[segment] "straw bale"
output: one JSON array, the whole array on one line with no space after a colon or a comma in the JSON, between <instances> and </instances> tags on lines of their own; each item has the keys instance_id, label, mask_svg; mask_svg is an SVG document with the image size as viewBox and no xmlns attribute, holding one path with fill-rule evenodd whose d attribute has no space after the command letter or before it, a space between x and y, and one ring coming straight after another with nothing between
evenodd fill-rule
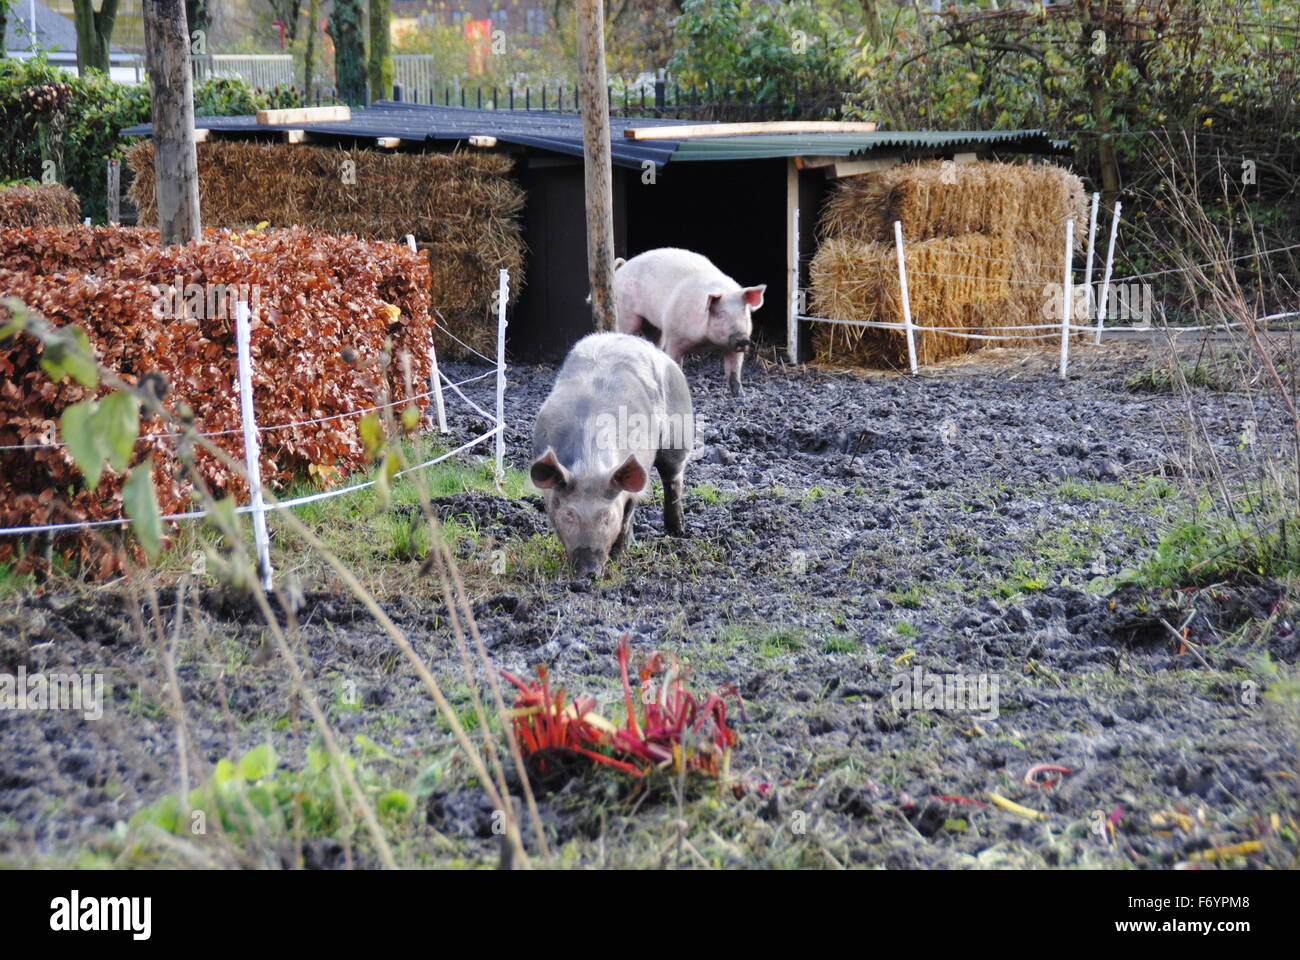
<instances>
[{"instance_id":1,"label":"straw bale","mask_svg":"<svg viewBox=\"0 0 1300 960\"><path fill-rule=\"evenodd\" d=\"M910 305L914 324L976 332L983 316L1009 297L1012 246L1008 239L971 234L904 244ZM839 238L823 241L811 266L811 314L829 319L900 323L903 317L895 244ZM814 345L822 361L907 363L906 339L903 331L824 324L814 330ZM971 350L976 341L944 332L918 331L915 338L919 363L928 363Z\"/></svg>"},{"instance_id":2,"label":"straw bale","mask_svg":"<svg viewBox=\"0 0 1300 960\"><path fill-rule=\"evenodd\" d=\"M495 353L496 323L492 305L500 268L510 270L512 303L518 297L524 278L525 250L519 218L526 195L510 175L514 161L504 154L487 152L415 153L214 140L198 146L201 214L205 226L244 228L267 220L273 227L300 225L315 231L373 239L399 239L412 234L430 261L430 301L442 327L481 353ZM135 178L129 193L139 209L141 225L155 223L152 143L145 141L131 151L127 162ZM440 353L459 353L461 348L440 330L436 339Z\"/></svg>"}]
</instances>

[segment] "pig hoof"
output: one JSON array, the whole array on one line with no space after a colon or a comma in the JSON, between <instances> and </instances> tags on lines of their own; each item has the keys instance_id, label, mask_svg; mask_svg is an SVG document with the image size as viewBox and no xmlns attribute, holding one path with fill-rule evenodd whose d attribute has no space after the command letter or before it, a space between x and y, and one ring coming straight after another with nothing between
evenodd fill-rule
<instances>
[{"instance_id":1,"label":"pig hoof","mask_svg":"<svg viewBox=\"0 0 1300 960\"><path fill-rule=\"evenodd\" d=\"M739 377L731 376L728 381L729 390L732 397L739 397L743 393Z\"/></svg>"}]
</instances>

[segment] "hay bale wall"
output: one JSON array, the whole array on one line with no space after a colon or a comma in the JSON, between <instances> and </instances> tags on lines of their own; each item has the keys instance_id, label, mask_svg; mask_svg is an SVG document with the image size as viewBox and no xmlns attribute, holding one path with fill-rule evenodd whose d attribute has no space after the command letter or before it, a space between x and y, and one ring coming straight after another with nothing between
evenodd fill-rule
<instances>
[{"instance_id":1,"label":"hay bale wall","mask_svg":"<svg viewBox=\"0 0 1300 960\"><path fill-rule=\"evenodd\" d=\"M430 260L430 302L442 328L435 337L440 354L462 352L446 331L488 356L495 356L496 324L493 302L500 268L510 270L512 303L518 296L524 281L525 250L519 218L526 196L510 175L513 163L507 155L482 151L429 154L216 140L197 146L201 213L204 226L243 228L267 221L273 228L298 225L314 231L378 240L399 240L410 233ZM153 144L145 140L126 157L134 179L129 192L144 226L156 225Z\"/></svg>"},{"instance_id":2,"label":"hay bale wall","mask_svg":"<svg viewBox=\"0 0 1300 960\"><path fill-rule=\"evenodd\" d=\"M1082 180L1061 166L981 162L957 164L926 160L843 180L824 208L819 227L820 246L811 266L811 310L814 315L845 320L897 322L903 321L892 223L902 221L913 320L917 325L949 328L957 333L917 332L918 362L926 363L989 346L1042 343L1042 331L1011 328L1052 321L1051 290L1059 297L1064 222L1075 219L1075 250L1081 250L1086 237L1087 207ZM843 363L906 364L906 337L899 331L821 324L813 332L818 360ZM1007 340L983 340L958 333L1007 336Z\"/></svg>"}]
</instances>

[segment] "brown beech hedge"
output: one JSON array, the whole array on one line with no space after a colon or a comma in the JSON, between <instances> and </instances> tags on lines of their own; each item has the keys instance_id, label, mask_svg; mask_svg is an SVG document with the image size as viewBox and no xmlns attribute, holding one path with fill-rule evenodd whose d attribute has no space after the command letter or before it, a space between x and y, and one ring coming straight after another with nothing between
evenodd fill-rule
<instances>
[{"instance_id":1,"label":"brown beech hedge","mask_svg":"<svg viewBox=\"0 0 1300 960\"><path fill-rule=\"evenodd\" d=\"M160 247L157 231L109 227L37 227L0 230L0 298L16 297L56 325L76 324L84 329L99 361L133 382L150 373L165 378L169 406L189 405L197 428L236 460L243 458L237 385L234 302L250 303L255 411L261 432L261 468L264 481L273 486L306 477L326 487L366 461L354 416L338 416L375 405L386 390L391 401L407 397L399 356L409 354L415 394L427 390L433 326L428 304L429 266L425 257L397 244L311 233L297 228L266 233L207 230L202 239L186 246ZM0 527L121 518L121 476L108 472L95 490L86 490L70 458L58 443L58 419L65 407L89 395L69 378L54 384L38 365L42 345L26 333L0 347L0 449L0 467ZM178 475L169 426L153 418L143 424L133 464L154 453L154 477L164 514L193 509L190 485ZM118 568L117 552L103 550L92 536L73 534L55 538L56 553L107 576ZM200 451L195 461L213 492L246 501L246 485L208 453ZM20 558L23 569L40 567L35 540L0 536L0 563Z\"/></svg>"}]
</instances>

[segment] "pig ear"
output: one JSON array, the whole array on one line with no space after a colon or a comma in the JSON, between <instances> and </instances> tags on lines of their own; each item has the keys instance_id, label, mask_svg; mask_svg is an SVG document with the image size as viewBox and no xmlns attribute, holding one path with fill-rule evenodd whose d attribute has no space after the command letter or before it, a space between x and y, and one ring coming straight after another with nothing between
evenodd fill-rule
<instances>
[{"instance_id":1,"label":"pig ear","mask_svg":"<svg viewBox=\"0 0 1300 960\"><path fill-rule=\"evenodd\" d=\"M625 490L632 493L639 493L645 488L648 479L646 471L640 464L635 455L629 455L628 459L611 475L611 484L614 488Z\"/></svg>"},{"instance_id":2,"label":"pig ear","mask_svg":"<svg viewBox=\"0 0 1300 960\"><path fill-rule=\"evenodd\" d=\"M751 309L758 309L763 305L766 286L764 283L756 286L744 288L742 294L746 302Z\"/></svg>"},{"instance_id":3,"label":"pig ear","mask_svg":"<svg viewBox=\"0 0 1300 960\"><path fill-rule=\"evenodd\" d=\"M712 292L707 295L706 310L710 314L715 312L720 301L724 295L722 292Z\"/></svg>"},{"instance_id":4,"label":"pig ear","mask_svg":"<svg viewBox=\"0 0 1300 960\"><path fill-rule=\"evenodd\" d=\"M569 473L556 459L553 449L548 447L546 451L532 465L530 471L530 477L534 485L540 489L547 489L567 486L570 480Z\"/></svg>"}]
</instances>

